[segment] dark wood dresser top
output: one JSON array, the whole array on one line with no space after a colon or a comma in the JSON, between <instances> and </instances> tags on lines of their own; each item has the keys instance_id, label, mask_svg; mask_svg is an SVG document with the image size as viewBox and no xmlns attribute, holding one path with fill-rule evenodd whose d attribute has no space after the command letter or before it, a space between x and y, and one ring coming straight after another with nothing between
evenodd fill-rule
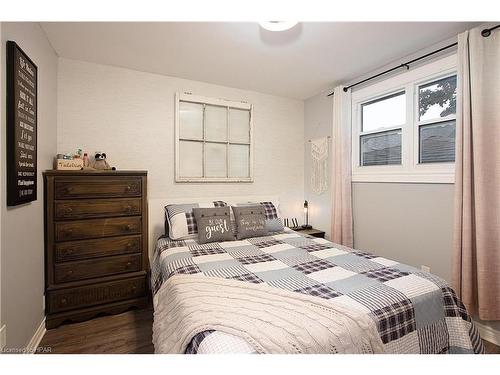
<instances>
[{"instance_id":1,"label":"dark wood dresser top","mask_svg":"<svg viewBox=\"0 0 500 375\"><path fill-rule=\"evenodd\" d=\"M63 176L118 176L122 175L129 176L146 176L148 171L142 170L104 170L101 171L97 170L47 170L43 172L44 175Z\"/></svg>"}]
</instances>

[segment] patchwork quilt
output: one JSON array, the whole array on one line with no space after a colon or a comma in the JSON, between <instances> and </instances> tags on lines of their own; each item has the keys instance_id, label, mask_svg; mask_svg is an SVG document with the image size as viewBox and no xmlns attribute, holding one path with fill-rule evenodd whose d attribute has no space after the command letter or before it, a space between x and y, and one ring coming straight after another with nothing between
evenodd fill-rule
<instances>
[{"instance_id":1,"label":"patchwork quilt","mask_svg":"<svg viewBox=\"0 0 500 375\"><path fill-rule=\"evenodd\" d=\"M178 274L201 274L205 276L232 279L248 283L264 283L271 286L330 300L334 299L344 305L365 313L374 320L387 353L484 353L484 348L478 332L464 306L447 283L439 277L410 266L363 251L359 251L335 244L324 239L311 237L286 229L285 232L269 236L200 245L195 240L175 241L165 238L159 238L152 262L152 289L155 294L164 281ZM232 352L236 347L245 352L252 352L251 347L244 343L242 339L213 331L206 331L195 335L186 353L209 352Z\"/></svg>"}]
</instances>

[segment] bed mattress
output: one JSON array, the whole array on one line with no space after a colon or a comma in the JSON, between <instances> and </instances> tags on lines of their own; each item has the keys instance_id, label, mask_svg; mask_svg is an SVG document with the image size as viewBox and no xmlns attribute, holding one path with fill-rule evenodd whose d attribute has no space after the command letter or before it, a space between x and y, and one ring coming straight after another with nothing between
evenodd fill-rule
<instances>
[{"instance_id":1,"label":"bed mattress","mask_svg":"<svg viewBox=\"0 0 500 375\"><path fill-rule=\"evenodd\" d=\"M200 245L195 240L175 241L168 238L160 238L153 255L151 279L155 306L160 302L156 293L167 279L179 274L198 274L203 276L238 280L245 283L266 284L270 286L337 302L368 315L374 321L386 353L483 353L484 349L477 330L463 305L447 282L436 276L413 267L366 252L356 250L332 243L324 239L312 237L287 229L283 233L237 241L204 244ZM185 353L251 353L255 351L251 345L239 337L215 330L207 330L194 335Z\"/></svg>"}]
</instances>

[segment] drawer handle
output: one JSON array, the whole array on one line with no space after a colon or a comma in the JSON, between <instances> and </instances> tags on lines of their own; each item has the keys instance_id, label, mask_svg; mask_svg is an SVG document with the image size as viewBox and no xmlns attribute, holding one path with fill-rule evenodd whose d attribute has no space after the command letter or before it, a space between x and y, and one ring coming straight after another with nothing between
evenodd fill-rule
<instances>
[{"instance_id":1,"label":"drawer handle","mask_svg":"<svg viewBox=\"0 0 500 375\"><path fill-rule=\"evenodd\" d=\"M132 211L132 206L131 205L127 205L126 207L125 205L125 211L129 212Z\"/></svg>"},{"instance_id":2,"label":"drawer handle","mask_svg":"<svg viewBox=\"0 0 500 375\"><path fill-rule=\"evenodd\" d=\"M129 184L128 186L127 184L126 189L127 192L131 190L132 188Z\"/></svg>"},{"instance_id":3,"label":"drawer handle","mask_svg":"<svg viewBox=\"0 0 500 375\"><path fill-rule=\"evenodd\" d=\"M126 265L126 268L130 268L132 265L131 261L130 263L129 261Z\"/></svg>"},{"instance_id":4,"label":"drawer handle","mask_svg":"<svg viewBox=\"0 0 500 375\"><path fill-rule=\"evenodd\" d=\"M65 213L68 214L72 213L73 211L74 210L70 207L68 207L65 209Z\"/></svg>"},{"instance_id":5,"label":"drawer handle","mask_svg":"<svg viewBox=\"0 0 500 375\"><path fill-rule=\"evenodd\" d=\"M130 242L127 244L127 248L129 249L133 247L134 247L134 242Z\"/></svg>"},{"instance_id":6,"label":"drawer handle","mask_svg":"<svg viewBox=\"0 0 500 375\"><path fill-rule=\"evenodd\" d=\"M73 274L73 270L68 270L67 273L67 275L72 275Z\"/></svg>"},{"instance_id":7,"label":"drawer handle","mask_svg":"<svg viewBox=\"0 0 500 375\"><path fill-rule=\"evenodd\" d=\"M68 255L74 254L73 253L73 249L68 249L64 252Z\"/></svg>"},{"instance_id":8,"label":"drawer handle","mask_svg":"<svg viewBox=\"0 0 500 375\"><path fill-rule=\"evenodd\" d=\"M132 225L129 224L125 226L124 229L124 230L128 232L132 230L133 229Z\"/></svg>"},{"instance_id":9,"label":"drawer handle","mask_svg":"<svg viewBox=\"0 0 500 375\"><path fill-rule=\"evenodd\" d=\"M67 192L65 193L71 193L73 191L73 187L66 187L65 191Z\"/></svg>"},{"instance_id":10,"label":"drawer handle","mask_svg":"<svg viewBox=\"0 0 500 375\"><path fill-rule=\"evenodd\" d=\"M71 237L73 233L73 230L71 229L67 229L64 231L64 235L67 237Z\"/></svg>"},{"instance_id":11,"label":"drawer handle","mask_svg":"<svg viewBox=\"0 0 500 375\"><path fill-rule=\"evenodd\" d=\"M61 305L66 305L67 301L66 298L62 298L60 301Z\"/></svg>"}]
</instances>

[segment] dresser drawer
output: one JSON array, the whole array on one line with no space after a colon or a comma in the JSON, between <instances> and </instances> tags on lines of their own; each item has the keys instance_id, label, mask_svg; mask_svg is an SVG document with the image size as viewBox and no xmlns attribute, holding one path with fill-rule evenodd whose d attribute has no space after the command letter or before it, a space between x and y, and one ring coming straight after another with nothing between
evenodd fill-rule
<instances>
[{"instance_id":1,"label":"dresser drawer","mask_svg":"<svg viewBox=\"0 0 500 375\"><path fill-rule=\"evenodd\" d=\"M141 217L123 217L119 218L95 219L77 221L61 222L55 222L55 237L56 241L74 240L92 238L96 238L132 234L137 234L141 233Z\"/></svg>"},{"instance_id":2,"label":"dresser drawer","mask_svg":"<svg viewBox=\"0 0 500 375\"><path fill-rule=\"evenodd\" d=\"M50 313L54 313L73 309L86 307L123 300L140 297L145 294L146 282L144 277L133 278L96 284L52 291L47 291L47 295L48 309Z\"/></svg>"},{"instance_id":3,"label":"dresser drawer","mask_svg":"<svg viewBox=\"0 0 500 375\"><path fill-rule=\"evenodd\" d=\"M139 234L134 236L115 237L99 239L64 242L60 242L55 245L55 256L56 262L72 261L77 260L108 256L134 253L138 253L142 251L142 238Z\"/></svg>"},{"instance_id":4,"label":"dresser drawer","mask_svg":"<svg viewBox=\"0 0 500 375\"><path fill-rule=\"evenodd\" d=\"M54 193L55 199L91 198L130 197L140 197L142 192L141 179L129 177L121 178L117 177L104 179L102 178L89 177L87 178L77 178L73 179L69 178L60 179L56 179L54 183Z\"/></svg>"},{"instance_id":5,"label":"dresser drawer","mask_svg":"<svg viewBox=\"0 0 500 375\"><path fill-rule=\"evenodd\" d=\"M71 200L55 201L55 220L75 219L96 218L114 216L123 216L140 215L142 211L142 202L140 198L133 198L129 199L91 199Z\"/></svg>"},{"instance_id":6,"label":"dresser drawer","mask_svg":"<svg viewBox=\"0 0 500 375\"><path fill-rule=\"evenodd\" d=\"M82 280L91 278L100 277L123 273L137 271L141 269L141 255L126 255L109 257L89 260L55 264L55 283L61 283Z\"/></svg>"}]
</instances>

